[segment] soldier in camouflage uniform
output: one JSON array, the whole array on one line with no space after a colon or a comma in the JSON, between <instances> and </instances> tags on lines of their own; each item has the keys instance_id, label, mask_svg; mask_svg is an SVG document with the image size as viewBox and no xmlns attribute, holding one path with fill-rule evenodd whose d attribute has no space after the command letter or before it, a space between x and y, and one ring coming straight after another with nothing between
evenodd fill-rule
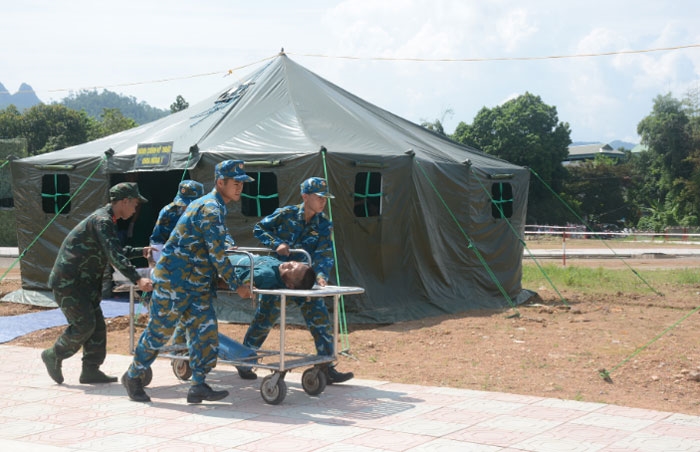
<instances>
[{"instance_id":1,"label":"soldier in camouflage uniform","mask_svg":"<svg viewBox=\"0 0 700 452\"><path fill-rule=\"evenodd\" d=\"M193 372L187 398L187 403L200 403L204 400L211 401L222 400L229 392L214 390L205 383L205 377L216 364L218 349L218 326L213 304L216 296L216 282L219 274L241 298L251 298L249 286L242 285L225 253L227 229L225 223L227 202L240 200L243 184L253 180L244 171L242 161L227 160L218 164L215 169L215 188L208 194L190 203L185 212L180 218L166 243L161 257L153 271L154 288L149 307L149 321L136 346L132 363L121 379L131 400L147 403L150 399L143 389L143 376L173 333L176 323L183 321L187 331L190 366Z\"/></svg>"},{"instance_id":2,"label":"soldier in camouflage uniform","mask_svg":"<svg viewBox=\"0 0 700 452\"><path fill-rule=\"evenodd\" d=\"M150 245L152 249L152 260L154 263L158 261L163 247L170 235L180 217L184 212L186 208L192 201L201 197L204 193L204 188L201 183L193 180L183 180L178 187L178 192L173 201L161 209L154 228L150 238Z\"/></svg>"},{"instance_id":3,"label":"soldier in camouflage uniform","mask_svg":"<svg viewBox=\"0 0 700 452\"><path fill-rule=\"evenodd\" d=\"M53 291L56 302L67 319L68 326L52 347L42 352L41 356L52 379L60 384L64 381L62 370L62 361L72 356L83 347L82 370L79 379L80 383L105 383L116 382L118 378L105 375L99 368L105 360L107 335L104 317L100 306L104 269L110 263L143 291L152 290L151 279L141 277L129 259L146 255L148 250L143 248L122 247L117 236L117 220L131 218L140 202L148 202L139 193L137 184L126 182L112 186L109 192L110 203L98 209L78 224L68 235L63 242L49 278L48 285Z\"/></svg>"},{"instance_id":4,"label":"soldier in camouflage uniform","mask_svg":"<svg viewBox=\"0 0 700 452\"><path fill-rule=\"evenodd\" d=\"M254 236L264 245L276 251L281 260L291 260L290 248L304 248L312 256L312 265L316 273L316 283L321 286L325 286L334 263L331 237L332 223L323 213L328 199L335 197L329 193L326 180L322 178L313 177L304 181L301 185L302 204L282 207L260 221L254 228ZM313 337L318 355L329 356L333 354L334 346L333 331L328 310L323 299L319 298L307 300L301 297L288 297L287 299L297 304ZM280 313L280 297L272 295L262 295L252 322L244 338L243 344L254 349L259 349L278 320ZM323 366L329 383L341 383L354 377L351 372L345 373L338 372L334 366ZM258 377L249 367L236 367L240 377L244 379L254 379Z\"/></svg>"},{"instance_id":5,"label":"soldier in camouflage uniform","mask_svg":"<svg viewBox=\"0 0 700 452\"><path fill-rule=\"evenodd\" d=\"M153 265L159 260L162 250L177 222L188 206L191 202L201 197L204 193L204 187L200 182L192 180L182 180L178 187L178 192L173 201L161 209L154 228L150 238L151 254L151 265ZM178 323L171 342L175 344L185 345L186 341L186 337L182 323ZM235 245L231 236L227 234L226 239L226 247L230 248Z\"/></svg>"}]
</instances>

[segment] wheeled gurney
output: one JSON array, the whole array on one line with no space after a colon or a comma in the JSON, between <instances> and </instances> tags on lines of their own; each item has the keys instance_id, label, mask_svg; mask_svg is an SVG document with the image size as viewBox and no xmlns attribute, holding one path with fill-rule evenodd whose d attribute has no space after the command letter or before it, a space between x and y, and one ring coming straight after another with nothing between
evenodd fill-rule
<instances>
[{"instance_id":1,"label":"wheeled gurney","mask_svg":"<svg viewBox=\"0 0 700 452\"><path fill-rule=\"evenodd\" d=\"M261 369L268 369L273 372L262 379L260 390L261 396L266 403L275 405L281 403L286 398L287 388L284 378L287 372L304 367L309 367L303 372L301 381L304 392L313 396L321 394L327 385L326 376L321 366L328 365L337 359L339 324L338 313L340 296L365 293L363 288L348 286L316 286L308 290L280 289L262 289L254 288L252 275L254 274L253 252L268 253L273 252L266 248L240 248L233 250L228 250L228 254L247 254L250 260L251 290L255 297L264 294L280 296L280 341L279 350L253 350L230 338L219 333L219 344L218 363L229 364L240 367L255 367ZM285 351L286 319L286 297L307 297L318 298L333 297L333 308L332 312L334 345L332 355L324 356L291 352ZM191 375L186 345L168 345L160 350L159 357L170 358L174 374L181 380L188 380ZM135 290L132 286L130 293L130 350L132 354L135 348L134 339ZM311 262L310 256L304 249L289 250L293 253L305 254L307 264ZM153 373L149 372L144 378L144 386L151 382Z\"/></svg>"}]
</instances>

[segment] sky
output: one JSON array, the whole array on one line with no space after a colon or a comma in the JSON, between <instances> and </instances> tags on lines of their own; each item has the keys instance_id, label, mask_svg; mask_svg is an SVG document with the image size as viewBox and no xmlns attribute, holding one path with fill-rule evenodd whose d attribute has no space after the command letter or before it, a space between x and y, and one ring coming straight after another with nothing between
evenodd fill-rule
<instances>
[{"instance_id":1,"label":"sky","mask_svg":"<svg viewBox=\"0 0 700 452\"><path fill-rule=\"evenodd\" d=\"M23 82L31 86L43 102L50 103L85 89L107 89L167 110L179 94L191 105L241 81L283 49L289 58L340 87L384 109L416 123L440 120L448 134L461 122L471 124L481 108L493 108L526 92L539 96L545 104L556 107L559 121L569 123L572 141L610 142L617 139L638 144L637 124L652 111L654 97L670 93L680 100L700 85L700 3L696 0L653 1L649 0L360 0L263 1L213 0L118 0L0 0L0 82L13 95Z\"/></svg>"}]
</instances>

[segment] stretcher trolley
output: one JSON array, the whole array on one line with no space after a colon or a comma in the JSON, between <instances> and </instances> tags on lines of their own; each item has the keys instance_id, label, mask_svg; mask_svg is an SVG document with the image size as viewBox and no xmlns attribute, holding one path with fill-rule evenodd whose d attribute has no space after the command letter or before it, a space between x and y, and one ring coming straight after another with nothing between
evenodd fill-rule
<instances>
[{"instance_id":1,"label":"stretcher trolley","mask_svg":"<svg viewBox=\"0 0 700 452\"><path fill-rule=\"evenodd\" d=\"M280 296L281 300L280 315L280 349L275 351L265 350L257 350L257 356L244 358L231 363L235 365L251 366L251 362L255 362L254 367L269 369L274 372L262 379L260 390L263 400L269 404L277 405L285 399L287 389L284 379L287 372L301 367L313 366L303 372L301 381L303 389L310 395L317 395L323 392L327 383L325 374L322 370L321 365L331 363L337 359L336 351L338 346L338 313L339 299L341 295L359 294L364 292L364 288L345 286L316 286L309 290L275 289L255 289L255 294L267 294ZM309 355L297 353L289 353L285 351L286 307L286 296L321 298L333 296L333 314L334 348L333 355L329 356ZM272 359L267 364L264 359Z\"/></svg>"},{"instance_id":2,"label":"stretcher trolley","mask_svg":"<svg viewBox=\"0 0 700 452\"><path fill-rule=\"evenodd\" d=\"M289 371L304 367L309 367L303 372L301 381L304 391L312 396L321 394L325 388L327 383L323 366L328 365L337 359L339 324L339 300L341 296L365 293L362 287L343 286L315 286L308 290L280 289L265 289L253 288L254 299L263 294L276 295L281 298L279 327L280 333L279 350L253 350L219 333L219 344L218 363L229 364L240 367L253 367L261 369L268 369L273 372L262 379L260 390L261 396L266 403L274 405L280 404L286 398L287 388L284 378ZM332 320L333 324L334 350L332 355L324 356L285 351L286 317L286 297L305 297L318 298L333 297ZM159 352L160 357L170 358L174 374L181 380L188 380L192 374L189 364L186 345L168 345ZM269 248L239 248L227 252L231 254L248 254L250 263L250 274L254 275L253 252L270 253ZM132 287L130 299L130 346L132 354L134 349L134 291ZM309 254L303 249L295 249L290 252L304 254L307 262L312 262ZM150 371L144 378L144 386L151 382L152 375Z\"/></svg>"}]
</instances>

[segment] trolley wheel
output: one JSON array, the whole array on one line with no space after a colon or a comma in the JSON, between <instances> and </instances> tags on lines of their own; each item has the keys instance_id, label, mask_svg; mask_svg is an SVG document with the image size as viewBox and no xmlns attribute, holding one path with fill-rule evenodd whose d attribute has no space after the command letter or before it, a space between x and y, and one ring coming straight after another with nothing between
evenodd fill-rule
<instances>
[{"instance_id":1,"label":"trolley wheel","mask_svg":"<svg viewBox=\"0 0 700 452\"><path fill-rule=\"evenodd\" d=\"M172 359L171 364L173 372L177 378L183 381L187 381L192 375L192 370L189 363L189 359Z\"/></svg>"},{"instance_id":2,"label":"trolley wheel","mask_svg":"<svg viewBox=\"0 0 700 452\"><path fill-rule=\"evenodd\" d=\"M307 369L303 372L301 382L303 388L308 395L315 396L321 394L324 390L327 384L326 374L317 367Z\"/></svg>"},{"instance_id":3,"label":"trolley wheel","mask_svg":"<svg viewBox=\"0 0 700 452\"><path fill-rule=\"evenodd\" d=\"M152 368L148 367L145 371L142 377L142 384L144 387L149 385L151 383L153 376L153 372Z\"/></svg>"},{"instance_id":4,"label":"trolley wheel","mask_svg":"<svg viewBox=\"0 0 700 452\"><path fill-rule=\"evenodd\" d=\"M265 402L272 405L278 405L286 398L287 387L282 375L275 384L271 381L274 375L274 373L263 378L260 389L261 395Z\"/></svg>"}]
</instances>

